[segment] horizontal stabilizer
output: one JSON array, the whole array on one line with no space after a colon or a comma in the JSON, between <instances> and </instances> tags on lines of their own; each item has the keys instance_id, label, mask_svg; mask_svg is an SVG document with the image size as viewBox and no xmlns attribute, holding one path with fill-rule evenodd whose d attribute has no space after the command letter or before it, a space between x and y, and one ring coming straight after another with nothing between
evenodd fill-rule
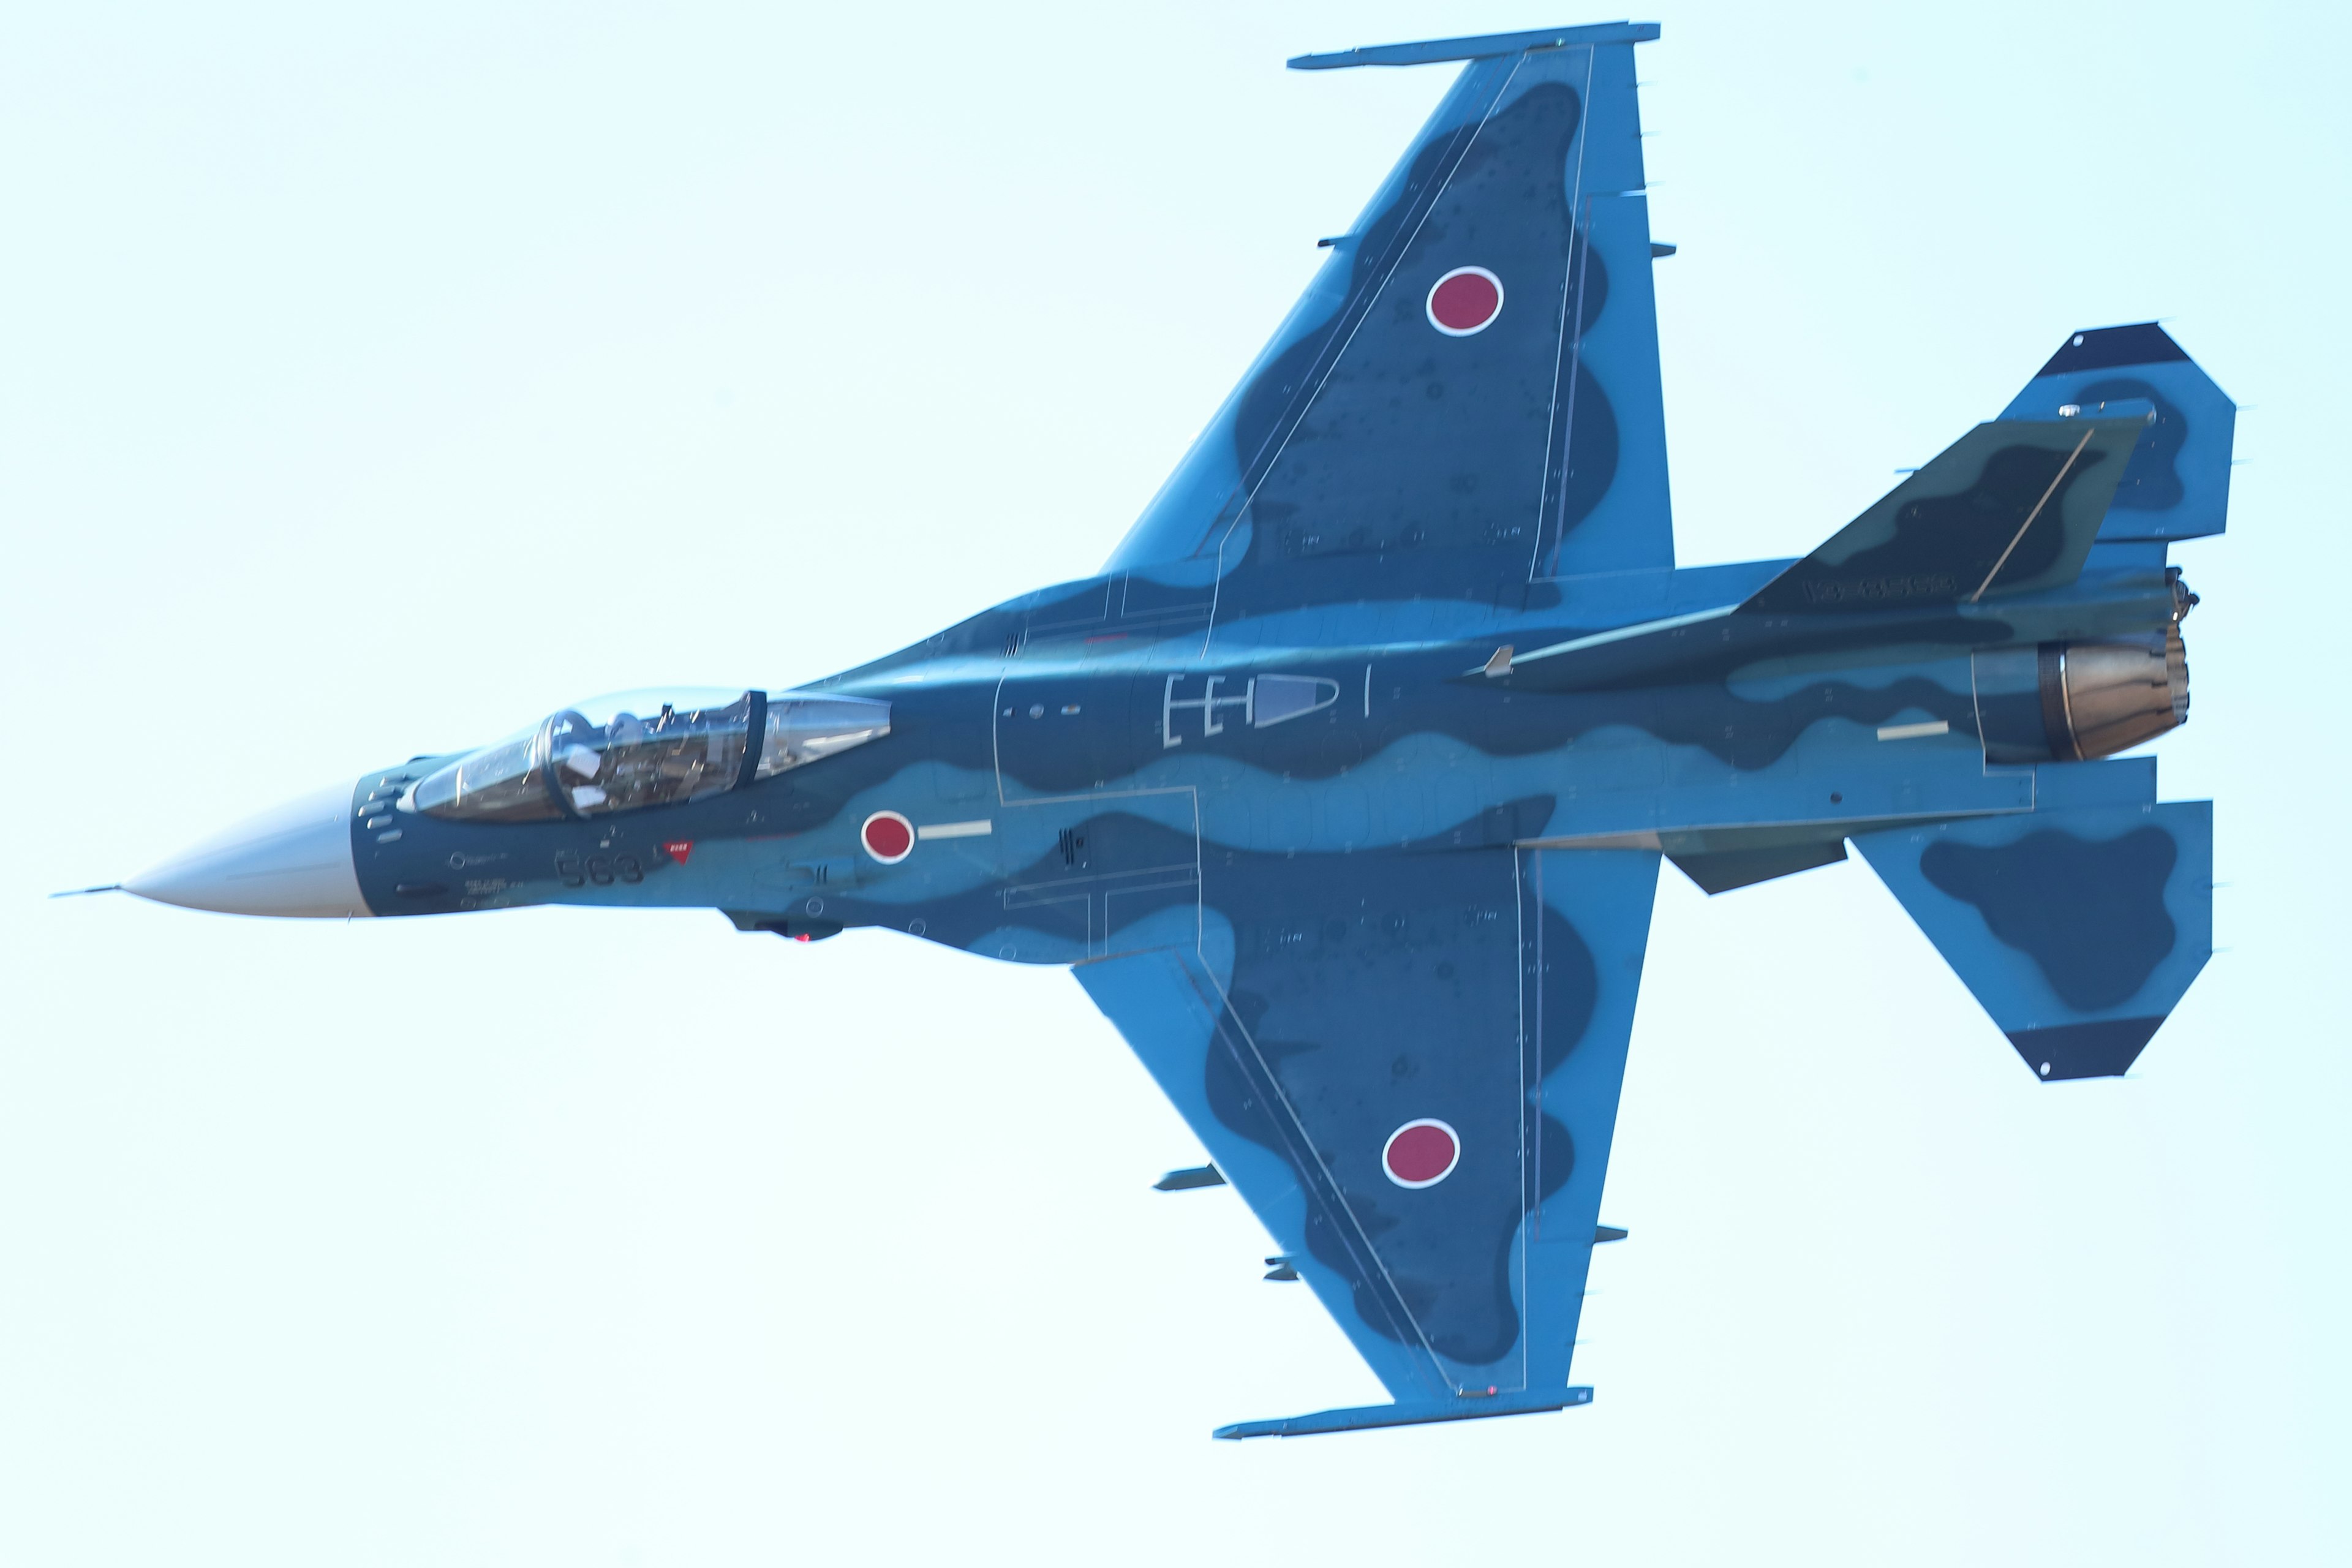
<instances>
[{"instance_id":1,"label":"horizontal stabilizer","mask_svg":"<svg viewBox=\"0 0 2352 1568\"><path fill-rule=\"evenodd\" d=\"M2235 405L2158 324L2151 322L2085 331L2073 334L2003 412L2001 420L2043 420L2063 416L2093 417L2126 401L2147 403L2156 416L2138 438L2098 537L2108 542L2181 539L2221 533L2226 521Z\"/></svg>"},{"instance_id":2,"label":"horizontal stabilizer","mask_svg":"<svg viewBox=\"0 0 2352 1568\"><path fill-rule=\"evenodd\" d=\"M2211 821L2210 802L2090 805L1858 836L1853 844L2037 1074L2051 1080L2121 1074L2128 1068L2201 969L2210 953ZM2071 770L2129 764L2071 764Z\"/></svg>"},{"instance_id":3,"label":"horizontal stabilizer","mask_svg":"<svg viewBox=\"0 0 2352 1568\"><path fill-rule=\"evenodd\" d=\"M1887 610L1977 600L2063 586L2078 575L2149 415L2145 409L2122 418L2074 417L1998 421L1979 426L1813 552L1774 578L1739 607L1741 613L1770 615Z\"/></svg>"}]
</instances>

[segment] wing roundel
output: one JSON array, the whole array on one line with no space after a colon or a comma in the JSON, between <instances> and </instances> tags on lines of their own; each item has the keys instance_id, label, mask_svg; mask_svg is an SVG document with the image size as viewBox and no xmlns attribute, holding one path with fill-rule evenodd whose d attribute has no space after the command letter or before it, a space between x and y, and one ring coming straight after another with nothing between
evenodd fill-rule
<instances>
[{"instance_id":1,"label":"wing roundel","mask_svg":"<svg viewBox=\"0 0 2352 1568\"><path fill-rule=\"evenodd\" d=\"M1450 596L1486 602L1549 576L1672 565L1647 216L1639 151L1631 29L1605 41L1475 58L1314 284L1112 560L1111 570L1181 575L1188 565L1215 573L1219 621L1317 603L1383 596Z\"/></svg>"},{"instance_id":2,"label":"wing roundel","mask_svg":"<svg viewBox=\"0 0 2352 1568\"><path fill-rule=\"evenodd\" d=\"M1523 851L1499 848L1305 857L1220 856L1202 870L1203 940L1082 965L1076 974L1160 1082L1230 1179L1401 1403L1419 1406L1495 1394L1562 1396L1612 1136L1658 857L1643 851Z\"/></svg>"}]
</instances>

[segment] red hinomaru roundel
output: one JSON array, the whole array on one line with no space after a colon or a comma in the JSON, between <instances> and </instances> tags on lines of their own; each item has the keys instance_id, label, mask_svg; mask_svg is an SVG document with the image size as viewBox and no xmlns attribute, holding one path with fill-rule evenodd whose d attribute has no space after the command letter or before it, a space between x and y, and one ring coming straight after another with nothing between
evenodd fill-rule
<instances>
[{"instance_id":1,"label":"red hinomaru roundel","mask_svg":"<svg viewBox=\"0 0 2352 1568\"><path fill-rule=\"evenodd\" d=\"M887 865L903 861L910 853L917 837L909 819L898 812L885 810L874 813L866 819L860 829L861 843L868 854L878 862Z\"/></svg>"},{"instance_id":2,"label":"red hinomaru roundel","mask_svg":"<svg viewBox=\"0 0 2352 1568\"><path fill-rule=\"evenodd\" d=\"M1458 268L1443 275L1432 287L1424 305L1429 321L1437 331L1450 336L1468 336L1486 329L1499 314L1505 298L1500 278L1486 268L1473 266Z\"/></svg>"},{"instance_id":3,"label":"red hinomaru roundel","mask_svg":"<svg viewBox=\"0 0 2352 1568\"><path fill-rule=\"evenodd\" d=\"M1390 1181L1402 1187L1418 1189L1434 1185L1450 1174L1459 1161L1460 1139L1450 1124L1437 1119L1422 1119L1405 1122L1391 1134L1382 1152L1382 1167Z\"/></svg>"}]
</instances>

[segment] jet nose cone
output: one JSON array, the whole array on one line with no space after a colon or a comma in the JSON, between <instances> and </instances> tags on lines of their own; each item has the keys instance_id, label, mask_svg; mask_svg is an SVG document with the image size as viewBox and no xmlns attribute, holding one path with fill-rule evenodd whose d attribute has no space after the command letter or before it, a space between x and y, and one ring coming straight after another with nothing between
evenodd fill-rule
<instances>
[{"instance_id":1,"label":"jet nose cone","mask_svg":"<svg viewBox=\"0 0 2352 1568\"><path fill-rule=\"evenodd\" d=\"M354 791L347 784L324 790L250 819L125 881L124 889L145 899L192 909L263 916L334 918L371 915L358 883L351 838Z\"/></svg>"}]
</instances>

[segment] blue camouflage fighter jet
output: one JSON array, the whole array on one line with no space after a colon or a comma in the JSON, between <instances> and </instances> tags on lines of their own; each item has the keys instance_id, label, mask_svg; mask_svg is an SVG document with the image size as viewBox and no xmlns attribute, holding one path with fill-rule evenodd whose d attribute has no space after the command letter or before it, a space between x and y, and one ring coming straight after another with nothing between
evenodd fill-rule
<instances>
[{"instance_id":1,"label":"blue camouflage fighter jet","mask_svg":"<svg viewBox=\"0 0 2352 1568\"><path fill-rule=\"evenodd\" d=\"M713 907L743 930L807 942L872 926L1011 962L1068 966L1187 1119L1213 1161L1162 1186L1234 1185L1277 1242L1271 1278L1306 1279L1395 1398L1392 1405L1232 1426L1218 1436L1287 1435L1558 1409L1590 1400L1570 1370L1601 1195L1661 858L1713 894L1834 863L1857 847L2042 1080L2124 1073L2210 955L2210 803L2158 801L2152 759L2101 761L2182 723L2189 707L2181 620L2194 605L2167 547L2224 529L2234 405L2157 324L2074 332L2010 403L1801 559L1675 569L1652 277L1633 56L1656 26L1620 23L1300 57L1303 70L1462 61L1459 79L1101 574L1005 603L877 662L795 689L643 692L579 703L480 749L392 764L241 827L125 884L149 900L250 915L397 917L553 904Z\"/></svg>"}]
</instances>

